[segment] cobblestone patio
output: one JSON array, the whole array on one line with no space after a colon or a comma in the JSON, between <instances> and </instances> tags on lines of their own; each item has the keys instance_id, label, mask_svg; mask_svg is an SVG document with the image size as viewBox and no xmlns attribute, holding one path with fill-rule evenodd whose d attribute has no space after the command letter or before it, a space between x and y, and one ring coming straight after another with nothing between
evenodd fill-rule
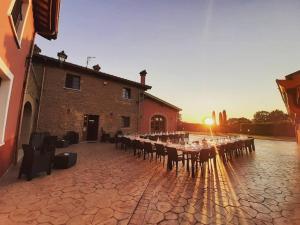
<instances>
[{"instance_id":1,"label":"cobblestone patio","mask_svg":"<svg viewBox=\"0 0 300 225\"><path fill-rule=\"evenodd\" d=\"M24 179L17 180L18 167L12 169L0 180L0 224L6 225L17 224L23 225L30 224L73 224L162 224L265 224L300 224L300 151L295 143L278 141L256 140L256 152L234 160L226 165L219 161L217 167L207 170L202 177L199 173L194 180L182 166L177 177L175 171L167 172L162 163L135 158L131 153L119 150L115 150L114 145L108 144L90 143L75 145L62 151L69 151L78 152L78 161L76 166L66 170L54 170L50 176L43 175L28 182Z\"/></svg>"}]
</instances>

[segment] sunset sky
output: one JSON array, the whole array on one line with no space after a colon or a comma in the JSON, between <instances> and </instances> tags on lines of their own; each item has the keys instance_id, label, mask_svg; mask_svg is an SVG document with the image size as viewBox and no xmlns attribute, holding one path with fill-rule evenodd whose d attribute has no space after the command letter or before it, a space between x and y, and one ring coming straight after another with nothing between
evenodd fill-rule
<instances>
[{"instance_id":1,"label":"sunset sky","mask_svg":"<svg viewBox=\"0 0 300 225\"><path fill-rule=\"evenodd\" d=\"M149 92L183 109L182 114L183 120L191 122L200 122L203 115L210 115L212 110L220 111L226 109L228 117L247 117L251 119L254 113L259 110L285 109L284 105L276 85L275 80L300 69L300 0L189 0L112 0L108 1L90 0L63 0L61 7L59 34L58 39L50 42L42 38L37 38L37 43L42 49L42 53L56 58L57 52L63 50L69 55L67 61L85 66L87 56L97 57L90 62L91 66L98 63L102 67L102 71L129 79L139 81L139 72L145 68L148 73L146 82L153 87Z\"/></svg>"}]
</instances>

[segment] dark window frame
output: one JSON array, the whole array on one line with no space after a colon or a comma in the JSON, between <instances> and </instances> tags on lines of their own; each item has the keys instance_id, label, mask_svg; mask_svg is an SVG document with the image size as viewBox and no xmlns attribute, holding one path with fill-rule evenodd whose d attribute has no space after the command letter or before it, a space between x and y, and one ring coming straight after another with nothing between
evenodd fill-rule
<instances>
[{"instance_id":1,"label":"dark window frame","mask_svg":"<svg viewBox=\"0 0 300 225\"><path fill-rule=\"evenodd\" d=\"M151 132L165 132L166 130L166 126L167 120L165 116L159 115L154 115L153 117L152 115L151 122Z\"/></svg>"},{"instance_id":2,"label":"dark window frame","mask_svg":"<svg viewBox=\"0 0 300 225\"><path fill-rule=\"evenodd\" d=\"M17 31L21 22L24 18L22 13L22 9L24 2L23 0L16 0L12 9L11 14L13 21L16 31Z\"/></svg>"},{"instance_id":3,"label":"dark window frame","mask_svg":"<svg viewBox=\"0 0 300 225\"><path fill-rule=\"evenodd\" d=\"M130 128L131 122L131 121L129 116L123 116L121 117L122 123L122 128Z\"/></svg>"},{"instance_id":4,"label":"dark window frame","mask_svg":"<svg viewBox=\"0 0 300 225\"><path fill-rule=\"evenodd\" d=\"M125 99L132 99L131 90L131 88L123 87L122 92L122 98Z\"/></svg>"},{"instance_id":5,"label":"dark window frame","mask_svg":"<svg viewBox=\"0 0 300 225\"><path fill-rule=\"evenodd\" d=\"M65 81L65 88L70 89L77 90L81 90L81 77L78 75L70 74L66 74ZM75 80L78 79L77 81Z\"/></svg>"}]
</instances>

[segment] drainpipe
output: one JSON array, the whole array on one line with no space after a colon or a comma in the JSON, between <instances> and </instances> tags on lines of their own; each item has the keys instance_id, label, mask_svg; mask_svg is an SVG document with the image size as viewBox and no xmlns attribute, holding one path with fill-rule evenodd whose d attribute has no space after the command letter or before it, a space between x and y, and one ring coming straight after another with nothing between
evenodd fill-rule
<instances>
[{"instance_id":1,"label":"drainpipe","mask_svg":"<svg viewBox=\"0 0 300 225\"><path fill-rule=\"evenodd\" d=\"M17 165L18 157L18 145L20 137L22 117L23 115L23 105L25 96L25 92L28 82L28 81L30 70L32 63L32 59L35 41L35 39L36 33L33 34L33 40L30 49L30 53L29 57L26 58L26 65L28 62L28 65L25 72L25 77L23 85L23 90L19 105L20 105L20 109L19 111L17 124L16 133L14 140L14 155L13 164L16 165Z\"/></svg>"},{"instance_id":2,"label":"drainpipe","mask_svg":"<svg viewBox=\"0 0 300 225\"><path fill-rule=\"evenodd\" d=\"M139 134L141 131L141 116L140 118L141 114L141 102L143 101L144 97L144 91L139 90L139 94L138 103L139 103L138 108L138 130L137 128L138 132Z\"/></svg>"},{"instance_id":3,"label":"drainpipe","mask_svg":"<svg viewBox=\"0 0 300 225\"><path fill-rule=\"evenodd\" d=\"M38 130L39 125L40 111L41 105L41 101L43 93L45 80L45 76L46 68L44 64L43 66L43 72L42 79L42 83L40 91L39 101L38 108L37 116L36 125L36 130Z\"/></svg>"},{"instance_id":4,"label":"drainpipe","mask_svg":"<svg viewBox=\"0 0 300 225\"><path fill-rule=\"evenodd\" d=\"M139 100L138 117L138 133L142 132L141 131L141 117L140 119L141 111L141 101L145 100L144 99L144 90L139 89ZM147 72L148 71L144 70L140 72L140 84L142 85L146 85L146 78Z\"/></svg>"}]
</instances>

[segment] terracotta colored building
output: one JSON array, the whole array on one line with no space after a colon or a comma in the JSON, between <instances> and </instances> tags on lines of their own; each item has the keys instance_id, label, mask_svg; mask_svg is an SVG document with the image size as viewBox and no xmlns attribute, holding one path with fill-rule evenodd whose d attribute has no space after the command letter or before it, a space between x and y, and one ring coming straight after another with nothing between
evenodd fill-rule
<instances>
[{"instance_id":1,"label":"terracotta colored building","mask_svg":"<svg viewBox=\"0 0 300 225\"><path fill-rule=\"evenodd\" d=\"M140 131L141 133L158 132L168 132L177 131L178 126L179 114L181 109L167 102L152 95L148 93L144 93L144 99L141 106L142 110L141 126Z\"/></svg>"},{"instance_id":2,"label":"terracotta colored building","mask_svg":"<svg viewBox=\"0 0 300 225\"><path fill-rule=\"evenodd\" d=\"M300 142L300 71L297 71L293 73L285 76L285 79L280 80L276 80L277 83L283 100L286 106L289 115L293 121L295 125L295 130L297 141L299 144Z\"/></svg>"},{"instance_id":3,"label":"terracotta colored building","mask_svg":"<svg viewBox=\"0 0 300 225\"><path fill-rule=\"evenodd\" d=\"M27 87L25 92L24 105L32 108L32 112L28 114L28 119L29 123L25 123L23 131L47 131L58 136L62 136L68 131L74 131L79 133L80 141L95 141L99 140L103 132L108 133L112 136L119 130L126 134L131 133L145 133L157 131L175 131L177 128L177 124L179 108L149 94L144 92L152 87L145 84L146 76L146 70L140 73L140 82L131 81L117 76L101 72L98 64L92 69L73 64L68 62L38 54L34 56ZM28 142L30 134L29 132L23 132L22 139L22 143Z\"/></svg>"},{"instance_id":4,"label":"terracotta colored building","mask_svg":"<svg viewBox=\"0 0 300 225\"><path fill-rule=\"evenodd\" d=\"M16 154L19 125L21 120L23 96L27 75L27 69L30 63L35 35L37 33L48 39L55 39L57 34L59 8L60 4L60 0L43 0L39 1L35 0L2 0L0 10L0 25L1 29L0 36L0 43L2 43L0 50L0 139L0 176L5 172L13 161Z\"/></svg>"}]
</instances>

